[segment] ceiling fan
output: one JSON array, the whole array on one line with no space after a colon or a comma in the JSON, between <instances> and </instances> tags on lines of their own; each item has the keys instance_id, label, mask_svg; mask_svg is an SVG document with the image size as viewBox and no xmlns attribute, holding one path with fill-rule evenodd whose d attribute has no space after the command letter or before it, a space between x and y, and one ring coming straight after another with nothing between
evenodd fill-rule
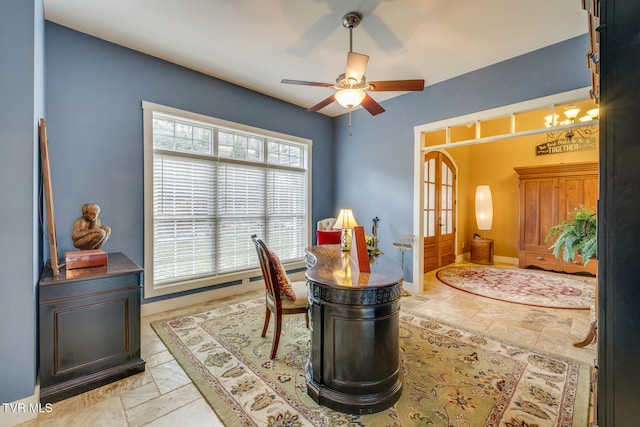
<instances>
[{"instance_id":1,"label":"ceiling fan","mask_svg":"<svg viewBox=\"0 0 640 427\"><path fill-rule=\"evenodd\" d=\"M352 109L360 105L372 115L378 115L386 110L369 95L367 91L422 91L424 87L424 79L406 80L398 80L367 82L364 74L369 56L352 51L352 30L359 25L363 16L358 12L348 12L342 19L342 25L349 30L349 48L345 73L338 76L335 84L331 83L313 82L307 81L283 79L280 83L334 88L338 91L307 110L310 111L318 111L335 101L346 108Z\"/></svg>"}]
</instances>

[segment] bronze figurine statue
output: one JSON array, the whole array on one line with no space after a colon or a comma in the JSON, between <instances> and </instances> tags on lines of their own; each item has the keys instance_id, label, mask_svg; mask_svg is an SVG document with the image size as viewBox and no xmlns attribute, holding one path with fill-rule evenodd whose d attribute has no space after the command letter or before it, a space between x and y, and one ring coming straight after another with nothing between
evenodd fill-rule
<instances>
[{"instance_id":1,"label":"bronze figurine statue","mask_svg":"<svg viewBox=\"0 0 640 427\"><path fill-rule=\"evenodd\" d=\"M111 233L110 227L102 225L99 218L100 208L98 204L92 203L82 205L82 216L75 220L71 237L76 248L83 250L99 249L108 239Z\"/></svg>"}]
</instances>

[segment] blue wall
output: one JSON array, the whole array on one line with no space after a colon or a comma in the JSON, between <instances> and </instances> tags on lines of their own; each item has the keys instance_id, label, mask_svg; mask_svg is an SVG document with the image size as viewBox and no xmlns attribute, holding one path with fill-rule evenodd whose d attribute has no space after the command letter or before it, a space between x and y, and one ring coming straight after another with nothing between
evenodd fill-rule
<instances>
[{"instance_id":1,"label":"blue wall","mask_svg":"<svg viewBox=\"0 0 640 427\"><path fill-rule=\"evenodd\" d=\"M43 59L44 24L42 2L38 0L4 0L0 6L0 159L0 269L2 276L0 283L0 381L0 403L11 402L32 395L35 387L37 367L37 285L41 259L39 238L38 199L39 168L38 121L44 112L43 85L44 80Z\"/></svg>"},{"instance_id":2,"label":"blue wall","mask_svg":"<svg viewBox=\"0 0 640 427\"><path fill-rule=\"evenodd\" d=\"M336 206L352 208L359 224L368 232L373 218L377 216L381 219L378 230L381 251L400 262L401 254L392 244L400 239L401 234L413 234L414 152L414 127L420 125L571 90L591 86L590 73L585 64L585 55L589 48L588 36L584 35L425 88L423 92L410 93L381 103L387 112L374 117L361 109L353 112L351 138L348 132L348 118L345 114L335 119L336 159L337 171ZM408 252L405 258L405 276L407 281L413 281L412 253Z\"/></svg>"},{"instance_id":3,"label":"blue wall","mask_svg":"<svg viewBox=\"0 0 640 427\"><path fill-rule=\"evenodd\" d=\"M143 266L143 125L141 104L144 100L214 117L313 140L312 167L320 178L313 181L312 219L316 220L333 214L333 178L334 174L333 119L184 68L101 40L47 21L46 26L47 102L46 107L50 146L59 251L74 250L70 237L74 220L79 216L82 203L93 202L100 204L102 223L112 227L112 234L104 249L113 252L121 251Z\"/></svg>"}]
</instances>

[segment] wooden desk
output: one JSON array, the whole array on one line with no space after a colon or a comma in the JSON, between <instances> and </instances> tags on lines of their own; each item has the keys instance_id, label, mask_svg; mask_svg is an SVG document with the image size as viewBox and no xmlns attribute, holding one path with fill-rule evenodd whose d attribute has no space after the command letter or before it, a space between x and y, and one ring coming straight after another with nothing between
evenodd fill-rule
<instances>
[{"instance_id":1,"label":"wooden desk","mask_svg":"<svg viewBox=\"0 0 640 427\"><path fill-rule=\"evenodd\" d=\"M399 314L403 275L400 266L383 255L372 258L371 273L359 273L351 266L348 252L341 252L339 245L324 245L307 248L308 269L306 273L310 307L311 350L305 372L308 394L318 403L339 411L360 414L372 413L386 409L398 400L402 391L402 366L399 349Z\"/></svg>"},{"instance_id":2,"label":"wooden desk","mask_svg":"<svg viewBox=\"0 0 640 427\"><path fill-rule=\"evenodd\" d=\"M39 282L40 360L41 403L52 403L145 370L145 363L140 354L140 300L142 268L121 253L109 253L107 267L94 267L67 271L63 268L58 276L53 276L51 268L44 269Z\"/></svg>"}]
</instances>

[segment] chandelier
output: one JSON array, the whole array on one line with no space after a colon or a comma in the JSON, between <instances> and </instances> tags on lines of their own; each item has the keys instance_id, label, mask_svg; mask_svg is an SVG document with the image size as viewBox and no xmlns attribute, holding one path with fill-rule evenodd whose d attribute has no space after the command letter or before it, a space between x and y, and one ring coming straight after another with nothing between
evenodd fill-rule
<instances>
[{"instance_id":1,"label":"chandelier","mask_svg":"<svg viewBox=\"0 0 640 427\"><path fill-rule=\"evenodd\" d=\"M564 111L565 119L559 122L560 116L553 113L545 117L545 127L550 129L547 133L547 141L554 141L558 140L564 135L565 140L571 140L576 134L581 138L585 139L595 134L598 130L594 123L589 123L598 119L599 115L599 108L594 108L589 110L578 119L581 110L574 106L567 106Z\"/></svg>"}]
</instances>

